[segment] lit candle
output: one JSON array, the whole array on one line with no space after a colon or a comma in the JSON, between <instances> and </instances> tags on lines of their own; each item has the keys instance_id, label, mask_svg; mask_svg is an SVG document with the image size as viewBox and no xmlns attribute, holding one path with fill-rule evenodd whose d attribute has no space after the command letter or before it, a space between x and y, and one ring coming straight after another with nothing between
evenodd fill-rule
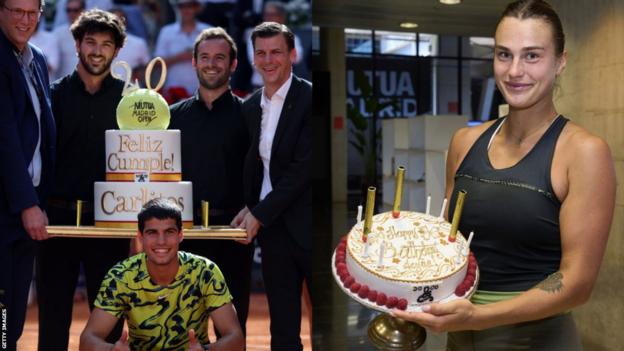
<instances>
[{"instance_id":1,"label":"lit candle","mask_svg":"<svg viewBox=\"0 0 624 351\"><path fill-rule=\"evenodd\" d=\"M468 256L469 252L470 244L473 238L475 232L471 231L465 247L464 248L462 252L464 256Z\"/></svg>"},{"instance_id":2,"label":"lit candle","mask_svg":"<svg viewBox=\"0 0 624 351\"><path fill-rule=\"evenodd\" d=\"M426 210L425 214L428 215L430 214L431 200L431 196L430 193L427 197L426 206Z\"/></svg>"},{"instance_id":3,"label":"lit candle","mask_svg":"<svg viewBox=\"0 0 624 351\"><path fill-rule=\"evenodd\" d=\"M463 208L464 201L466 194L465 190L458 191L458 195L451 225L451 229L448 240L453 243L456 239L457 232L460 219Z\"/></svg>"},{"instance_id":4,"label":"lit candle","mask_svg":"<svg viewBox=\"0 0 624 351\"><path fill-rule=\"evenodd\" d=\"M81 218L83 201L81 200L77 200L76 205L76 226L79 227L80 227L81 223Z\"/></svg>"},{"instance_id":5,"label":"lit candle","mask_svg":"<svg viewBox=\"0 0 624 351\"><path fill-rule=\"evenodd\" d=\"M374 209L376 187L370 187L368 188L365 214L365 218L362 239L365 243L367 239L367 235L371 232L372 220Z\"/></svg>"},{"instance_id":6,"label":"lit candle","mask_svg":"<svg viewBox=\"0 0 624 351\"><path fill-rule=\"evenodd\" d=\"M472 230L469 235L469 237L467 243L467 247L469 248L474 235L474 233Z\"/></svg>"},{"instance_id":7,"label":"lit candle","mask_svg":"<svg viewBox=\"0 0 624 351\"><path fill-rule=\"evenodd\" d=\"M201 203L202 207L202 225L205 229L206 228L209 226L209 202L204 200L203 199Z\"/></svg>"},{"instance_id":8,"label":"lit candle","mask_svg":"<svg viewBox=\"0 0 624 351\"><path fill-rule=\"evenodd\" d=\"M385 246L385 242L382 241L379 248L378 266L381 267L383 266L383 262Z\"/></svg>"},{"instance_id":9,"label":"lit candle","mask_svg":"<svg viewBox=\"0 0 624 351\"><path fill-rule=\"evenodd\" d=\"M360 222L361 222L362 218L362 209L363 209L362 205L358 205L358 209L356 221L356 224Z\"/></svg>"},{"instance_id":10,"label":"lit candle","mask_svg":"<svg viewBox=\"0 0 624 351\"><path fill-rule=\"evenodd\" d=\"M393 206L392 216L395 218L398 218L400 214L400 207L402 196L402 191L405 169L403 166L399 166L397 171L395 189L395 196Z\"/></svg>"},{"instance_id":11,"label":"lit candle","mask_svg":"<svg viewBox=\"0 0 624 351\"><path fill-rule=\"evenodd\" d=\"M441 210L440 209L440 213L439 217L442 218L444 217L444 215L447 203L447 199L445 198L444 198Z\"/></svg>"}]
</instances>

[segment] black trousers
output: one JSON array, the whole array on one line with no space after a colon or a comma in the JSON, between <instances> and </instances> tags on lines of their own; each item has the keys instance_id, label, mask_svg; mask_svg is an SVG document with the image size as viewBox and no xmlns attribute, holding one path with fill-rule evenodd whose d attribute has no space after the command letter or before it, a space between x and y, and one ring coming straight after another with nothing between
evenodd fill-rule
<instances>
[{"instance_id":1,"label":"black trousers","mask_svg":"<svg viewBox=\"0 0 624 351\"><path fill-rule=\"evenodd\" d=\"M51 350L67 350L68 346L69 333L72 317L73 300L80 270L80 264L84 265L88 302L91 311L103 279L110 268L120 261L128 257L129 249L129 239L52 238L41 243L37 256L36 273L37 290L39 307L39 334L38 351ZM70 224L75 223L75 212L50 208L48 212L50 223L57 224ZM120 320L106 340L113 343L120 338L124 320ZM92 223L92 217L87 214L83 223Z\"/></svg>"},{"instance_id":2,"label":"black trousers","mask_svg":"<svg viewBox=\"0 0 624 351\"><path fill-rule=\"evenodd\" d=\"M36 242L31 239L25 234L23 238L9 242L2 242L2 238L0 238L0 331L1 335L0 348L8 350L16 350L17 341L22 333L26 315L27 302L30 284L32 279L33 265L36 249ZM2 233L7 228L0 228L0 236L4 235L8 237L7 233Z\"/></svg>"},{"instance_id":3,"label":"black trousers","mask_svg":"<svg viewBox=\"0 0 624 351\"><path fill-rule=\"evenodd\" d=\"M269 307L270 316L271 346L271 351L294 351L303 349L300 336L301 324L301 309L302 289L304 280L310 285L311 267L311 251L301 248L294 240L282 221L278 220L270 227L262 228L258 235L259 244L262 251L262 271Z\"/></svg>"},{"instance_id":4,"label":"black trousers","mask_svg":"<svg viewBox=\"0 0 624 351\"><path fill-rule=\"evenodd\" d=\"M238 319L244 335L246 335L246 323L248 315L249 307L251 276L251 272L254 250L253 245L245 245L229 240L196 239L198 240L184 240L180 245L180 250L188 252L208 258L218 266L223 274L229 290L233 298L233 303L236 309ZM230 223L220 218L211 216L209 220L211 225L224 225Z\"/></svg>"}]
</instances>

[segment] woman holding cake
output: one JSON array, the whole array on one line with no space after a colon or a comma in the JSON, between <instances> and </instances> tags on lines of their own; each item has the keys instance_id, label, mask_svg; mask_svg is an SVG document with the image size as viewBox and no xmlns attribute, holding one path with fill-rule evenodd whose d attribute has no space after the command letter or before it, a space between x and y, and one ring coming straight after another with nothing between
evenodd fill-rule
<instances>
[{"instance_id":1,"label":"woman holding cake","mask_svg":"<svg viewBox=\"0 0 624 351\"><path fill-rule=\"evenodd\" d=\"M605 248L612 219L615 199L615 171L609 148L605 142L567 119L556 111L553 101L556 79L564 70L566 63L563 28L558 16L549 4L541 0L521 0L508 5L499 21L495 36L494 72L497 84L509 106L509 114L505 117L476 127L460 129L452 138L447 161L447 197L453 205L460 189L467 192L459 228L462 233L475 232L471 247L480 267L479 289L471 299L427 306L422 313L396 312L397 317L413 321L435 331L449 331L449 350L499 350L519 349L542 350L576 350L582 348L569 310L588 301L597 277ZM450 206L448 216L452 217L454 207Z\"/></svg>"}]
</instances>

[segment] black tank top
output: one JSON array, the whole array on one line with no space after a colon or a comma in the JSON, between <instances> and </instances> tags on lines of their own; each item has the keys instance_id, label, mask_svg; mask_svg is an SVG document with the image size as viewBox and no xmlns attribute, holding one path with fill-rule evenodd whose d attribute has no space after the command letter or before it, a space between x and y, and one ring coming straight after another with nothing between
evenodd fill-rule
<instances>
[{"instance_id":1,"label":"black tank top","mask_svg":"<svg viewBox=\"0 0 624 351\"><path fill-rule=\"evenodd\" d=\"M504 118L499 119L482 134L471 148L457 171L449 211L449 218L452 218L458 191L463 190L467 191L459 227L460 231L467 237L470 232L475 231L471 246L479 265L480 273L479 289L491 291L526 291L559 269L561 257L561 244L559 222L560 203L554 193L551 182L551 164L557 139L568 120L559 115L529 153L515 165L504 169L494 169L489 160L488 153L488 144Z\"/></svg>"}]
</instances>

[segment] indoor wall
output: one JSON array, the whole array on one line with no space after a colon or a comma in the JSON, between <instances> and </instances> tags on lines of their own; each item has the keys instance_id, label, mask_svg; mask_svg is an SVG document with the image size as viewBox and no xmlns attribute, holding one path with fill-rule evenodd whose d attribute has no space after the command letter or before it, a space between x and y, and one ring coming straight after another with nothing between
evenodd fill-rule
<instances>
[{"instance_id":1,"label":"indoor wall","mask_svg":"<svg viewBox=\"0 0 624 351\"><path fill-rule=\"evenodd\" d=\"M620 328L624 323L624 275L622 271L624 263L624 169L624 2L620 0L585 0L581 1L551 0L562 19L567 41L568 59L567 67L560 80L559 98L555 101L559 111L577 123L605 139L610 146L615 162L618 181L615 216L612 227L605 257L599 277L590 301L585 305L575 311L575 317L583 338L585 350L621 350L624 343L624 334ZM591 240L591 233L587 233L587 240Z\"/></svg>"}]
</instances>

